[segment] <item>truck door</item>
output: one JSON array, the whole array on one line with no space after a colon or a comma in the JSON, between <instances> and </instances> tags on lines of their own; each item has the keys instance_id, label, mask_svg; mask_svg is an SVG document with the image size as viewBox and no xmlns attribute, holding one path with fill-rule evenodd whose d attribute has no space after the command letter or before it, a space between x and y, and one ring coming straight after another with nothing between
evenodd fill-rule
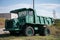
<instances>
[{"instance_id":1,"label":"truck door","mask_svg":"<svg viewBox=\"0 0 60 40\"><path fill-rule=\"evenodd\" d=\"M34 18L33 11L28 11L28 22L30 23L34 23Z\"/></svg>"}]
</instances>

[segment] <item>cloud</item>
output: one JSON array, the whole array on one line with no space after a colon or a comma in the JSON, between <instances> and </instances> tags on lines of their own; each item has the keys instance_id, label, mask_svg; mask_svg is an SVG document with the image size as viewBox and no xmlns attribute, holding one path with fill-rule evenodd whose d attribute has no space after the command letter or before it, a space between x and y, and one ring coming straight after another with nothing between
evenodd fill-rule
<instances>
[{"instance_id":1,"label":"cloud","mask_svg":"<svg viewBox=\"0 0 60 40\"><path fill-rule=\"evenodd\" d=\"M13 5L5 7L0 7L0 12L5 12L6 11L7 12L11 10L22 8L32 8L32 4L15 4L17 5ZM52 9L55 9L59 7L60 7L60 4L35 4L35 8L39 10L42 9L50 9L48 10Z\"/></svg>"},{"instance_id":2,"label":"cloud","mask_svg":"<svg viewBox=\"0 0 60 40\"><path fill-rule=\"evenodd\" d=\"M57 10L55 9L60 8L60 4L37 4L36 3L35 8L37 12L37 16L38 15L44 16L53 17L53 10ZM60 14L60 13L57 12L56 14L56 18L59 18Z\"/></svg>"},{"instance_id":3,"label":"cloud","mask_svg":"<svg viewBox=\"0 0 60 40\"><path fill-rule=\"evenodd\" d=\"M59 7L60 7L60 4L36 4L36 8L37 7L48 9L55 9Z\"/></svg>"},{"instance_id":4,"label":"cloud","mask_svg":"<svg viewBox=\"0 0 60 40\"><path fill-rule=\"evenodd\" d=\"M41 10L36 10L38 16L42 16L49 17L53 17L52 12L47 11L49 10L39 9Z\"/></svg>"},{"instance_id":5,"label":"cloud","mask_svg":"<svg viewBox=\"0 0 60 40\"><path fill-rule=\"evenodd\" d=\"M60 13L57 12L55 16L57 17L55 18L60 18Z\"/></svg>"},{"instance_id":6,"label":"cloud","mask_svg":"<svg viewBox=\"0 0 60 40\"><path fill-rule=\"evenodd\" d=\"M21 8L32 8L31 4L15 4L17 5L13 5L5 7L0 7L0 13L2 13L9 12L9 11Z\"/></svg>"},{"instance_id":7,"label":"cloud","mask_svg":"<svg viewBox=\"0 0 60 40\"><path fill-rule=\"evenodd\" d=\"M53 14L52 10L55 9L60 8L60 4L35 4L35 8L37 15L45 16L52 17L53 17L53 15L52 12ZM0 13L9 13L9 11L21 8L32 8L32 4L15 4L17 5L13 5L4 7L0 7ZM57 13L57 17L58 19L60 15L58 14L60 13ZM58 17L58 15L59 15L59 16Z\"/></svg>"}]
</instances>

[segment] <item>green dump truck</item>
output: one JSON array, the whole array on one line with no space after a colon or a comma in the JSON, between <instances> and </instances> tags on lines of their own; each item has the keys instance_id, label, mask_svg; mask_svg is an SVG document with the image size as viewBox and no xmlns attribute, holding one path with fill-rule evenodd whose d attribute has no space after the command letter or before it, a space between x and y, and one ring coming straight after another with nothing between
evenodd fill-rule
<instances>
[{"instance_id":1,"label":"green dump truck","mask_svg":"<svg viewBox=\"0 0 60 40\"><path fill-rule=\"evenodd\" d=\"M38 16L37 15L33 9L29 8L30 9L24 8L20 9L18 9L10 11L11 14L17 14L15 15L11 15L12 17L12 19L8 20L5 21L5 30L10 32L11 34L16 33L22 34L21 33L27 36L31 36L36 34L43 35L49 35L50 33L50 29L49 31L48 25L52 25L54 22L53 18L48 17Z\"/></svg>"}]
</instances>

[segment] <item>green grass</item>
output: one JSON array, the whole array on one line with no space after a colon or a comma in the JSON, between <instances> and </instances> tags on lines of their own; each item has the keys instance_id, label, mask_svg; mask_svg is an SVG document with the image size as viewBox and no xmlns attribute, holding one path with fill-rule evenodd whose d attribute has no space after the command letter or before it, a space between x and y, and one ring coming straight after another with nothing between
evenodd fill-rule
<instances>
[{"instance_id":1,"label":"green grass","mask_svg":"<svg viewBox=\"0 0 60 40\"><path fill-rule=\"evenodd\" d=\"M60 24L60 19L55 19L55 26L58 26L59 28Z\"/></svg>"}]
</instances>

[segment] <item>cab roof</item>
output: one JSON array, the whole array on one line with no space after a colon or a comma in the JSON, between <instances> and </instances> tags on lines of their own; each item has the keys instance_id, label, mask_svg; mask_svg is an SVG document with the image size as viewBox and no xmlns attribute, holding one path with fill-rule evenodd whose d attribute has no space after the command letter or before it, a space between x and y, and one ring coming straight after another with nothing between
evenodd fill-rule
<instances>
[{"instance_id":1,"label":"cab roof","mask_svg":"<svg viewBox=\"0 0 60 40\"><path fill-rule=\"evenodd\" d=\"M26 9L28 8L20 8L22 9L18 9L10 11L10 13L17 13L23 11L29 10L30 11L35 11L31 8Z\"/></svg>"}]
</instances>

